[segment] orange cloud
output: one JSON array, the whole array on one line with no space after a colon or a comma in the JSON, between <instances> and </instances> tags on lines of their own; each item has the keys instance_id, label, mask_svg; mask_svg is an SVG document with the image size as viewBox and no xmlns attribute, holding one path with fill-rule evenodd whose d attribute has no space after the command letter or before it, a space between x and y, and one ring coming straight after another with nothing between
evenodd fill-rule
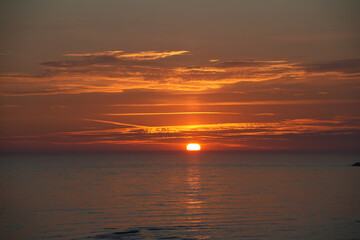
<instances>
[{"instance_id":1,"label":"orange cloud","mask_svg":"<svg viewBox=\"0 0 360 240\"><path fill-rule=\"evenodd\" d=\"M210 115L219 114L221 115L226 114L224 115L231 114L239 114L241 113L227 112L160 112L154 113L152 112L140 113L136 112L138 113L111 113L105 114L103 115L114 116L143 116L166 115L190 115L205 114Z\"/></svg>"},{"instance_id":2,"label":"orange cloud","mask_svg":"<svg viewBox=\"0 0 360 240\"><path fill-rule=\"evenodd\" d=\"M185 51L181 50L183 51L144 51L136 53L125 53L122 51L112 51L96 52L92 53L72 54L66 54L63 56L80 57L113 57L119 59L124 59L145 60L153 60L165 58L172 56L181 55L188 53L189 53L189 51Z\"/></svg>"},{"instance_id":3,"label":"orange cloud","mask_svg":"<svg viewBox=\"0 0 360 240\"><path fill-rule=\"evenodd\" d=\"M130 53L121 55L120 58L124 58L140 60L153 60L158 59L165 58L170 56L181 55L189 53L189 51L142 51L144 52L134 53Z\"/></svg>"},{"instance_id":4,"label":"orange cloud","mask_svg":"<svg viewBox=\"0 0 360 240\"><path fill-rule=\"evenodd\" d=\"M240 106L263 105L309 105L320 104L343 103L360 103L360 99L322 99L300 100L287 100L280 100L274 101L275 100L261 101L250 101L228 102L203 102L199 103L199 102L193 103L195 102L183 103L146 103L126 104L128 103L122 104L116 104L112 106L129 106L133 107L152 106L187 106L189 105L206 106L210 105L215 106ZM266 115L275 114L270 113L260 113L257 115Z\"/></svg>"},{"instance_id":5,"label":"orange cloud","mask_svg":"<svg viewBox=\"0 0 360 240\"><path fill-rule=\"evenodd\" d=\"M122 51L105 51L103 52L86 53L78 54L64 54L64 56L79 57L91 57L108 56L115 56L115 57L119 55L122 55L120 54L124 52Z\"/></svg>"},{"instance_id":6,"label":"orange cloud","mask_svg":"<svg viewBox=\"0 0 360 240\"><path fill-rule=\"evenodd\" d=\"M323 143L335 136L340 139L348 135L347 139L360 135L360 117L335 117L337 118L324 120L310 118L290 119L273 122L233 122L213 124L181 125L168 125L150 126L97 119L83 119L87 121L110 126L110 128L100 128L92 130L70 131L38 135L18 136L0 137L0 143L5 144L50 144L67 146L80 145L123 145L132 144L136 146L151 144L155 146L177 144L183 144L191 140L196 139L209 148L219 146L231 148L258 149L286 149L290 147L286 143L292 143L298 139L304 138L309 140L322 138ZM289 148L296 149L296 145Z\"/></svg>"},{"instance_id":7,"label":"orange cloud","mask_svg":"<svg viewBox=\"0 0 360 240\"><path fill-rule=\"evenodd\" d=\"M259 82L259 86L252 89L263 89L267 91L277 92L285 88L293 87L293 96L301 96L300 89L295 93L295 86L301 84L305 87L304 83L308 85L306 91L312 87L329 86L340 82L349 81L352 85L356 85L360 79L360 61L356 59L318 63L295 63L284 61L260 61L256 60L246 61L227 61L205 62L199 65L189 65L178 62L168 62L168 57L186 55L188 51L182 50L180 51L145 51L133 53L125 53L121 51L111 51L76 54L66 54L66 56L79 57L77 60L48 62L41 64L46 68L43 72L36 74L0 74L0 80L2 88L0 94L5 95L28 95L71 94L98 92L113 93L125 91L131 89L142 89L187 92L219 91L217 90L233 91L239 87L240 92L244 92L242 84L246 82L252 83ZM329 92L328 89L319 88L316 92ZM271 84L276 91L270 89Z\"/></svg>"},{"instance_id":8,"label":"orange cloud","mask_svg":"<svg viewBox=\"0 0 360 240\"><path fill-rule=\"evenodd\" d=\"M314 119L292 119L275 122L258 122L236 123L205 124L195 125L163 126L144 126L118 122L92 119L84 119L84 120L113 125L123 126L123 128L113 128L102 130L96 130L69 132L60 133L60 135L68 136L81 137L87 141L89 137L102 138L112 139L118 141L123 139L127 140L135 138L139 140L161 141L165 139L180 139L197 137L206 141L212 141L222 139L228 141L229 137L254 136L260 137L271 136L286 136L290 134L300 135L309 134L313 134L317 135L322 134L349 134L355 131L360 131L360 126L355 124L347 124L345 119L324 120Z\"/></svg>"}]
</instances>

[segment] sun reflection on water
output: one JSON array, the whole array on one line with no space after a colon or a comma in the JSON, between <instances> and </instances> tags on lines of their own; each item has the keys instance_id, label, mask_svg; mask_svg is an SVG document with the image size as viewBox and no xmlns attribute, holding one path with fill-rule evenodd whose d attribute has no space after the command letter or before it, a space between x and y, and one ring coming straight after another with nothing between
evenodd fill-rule
<instances>
[{"instance_id":1,"label":"sun reflection on water","mask_svg":"<svg viewBox=\"0 0 360 240\"><path fill-rule=\"evenodd\" d=\"M200 169L198 163L198 159L191 159L188 166L187 171L187 176L186 180L187 184L187 192L185 201L186 205L187 213L187 218L191 224L197 224L197 225L202 223L202 217L203 211L202 207L203 205L203 201L201 197L201 178ZM190 231L199 231L196 227Z\"/></svg>"}]
</instances>

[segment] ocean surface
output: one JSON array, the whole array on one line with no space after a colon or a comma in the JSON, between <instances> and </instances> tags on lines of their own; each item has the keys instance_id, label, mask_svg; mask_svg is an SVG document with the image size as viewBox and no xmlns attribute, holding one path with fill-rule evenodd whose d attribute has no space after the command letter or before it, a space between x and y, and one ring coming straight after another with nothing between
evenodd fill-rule
<instances>
[{"instance_id":1,"label":"ocean surface","mask_svg":"<svg viewBox=\"0 0 360 240\"><path fill-rule=\"evenodd\" d=\"M55 155L3 155L0 161L0 239L167 239L309 239L360 239L360 167L352 167L351 164L360 160L359 155L318 154L252 154L230 153L150 153Z\"/></svg>"}]
</instances>

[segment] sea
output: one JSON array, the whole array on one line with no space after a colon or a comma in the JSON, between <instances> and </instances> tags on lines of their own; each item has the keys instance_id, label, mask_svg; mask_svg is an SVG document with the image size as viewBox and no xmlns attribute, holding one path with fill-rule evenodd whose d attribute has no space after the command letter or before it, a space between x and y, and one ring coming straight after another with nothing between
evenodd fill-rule
<instances>
[{"instance_id":1,"label":"sea","mask_svg":"<svg viewBox=\"0 0 360 240\"><path fill-rule=\"evenodd\" d=\"M166 239L182 240L215 239L235 240L240 239L334 239L351 240L360 239L360 167L350 166L360 160L360 154L328 154L212 152L128 152L112 154L33 154L3 155L0 160L0 239L13 240L22 239L129 239L133 240Z\"/></svg>"}]
</instances>

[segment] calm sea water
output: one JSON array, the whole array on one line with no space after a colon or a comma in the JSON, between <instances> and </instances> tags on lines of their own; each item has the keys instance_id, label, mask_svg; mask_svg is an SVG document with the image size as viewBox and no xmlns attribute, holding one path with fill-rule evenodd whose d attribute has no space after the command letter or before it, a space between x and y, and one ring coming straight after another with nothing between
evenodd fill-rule
<instances>
[{"instance_id":1,"label":"calm sea water","mask_svg":"<svg viewBox=\"0 0 360 240\"><path fill-rule=\"evenodd\" d=\"M359 155L258 154L220 153L134 153L113 155L53 155L3 156L0 162L0 239L199 239L360 239L360 167L350 167L352 163L359 161Z\"/></svg>"}]
</instances>

